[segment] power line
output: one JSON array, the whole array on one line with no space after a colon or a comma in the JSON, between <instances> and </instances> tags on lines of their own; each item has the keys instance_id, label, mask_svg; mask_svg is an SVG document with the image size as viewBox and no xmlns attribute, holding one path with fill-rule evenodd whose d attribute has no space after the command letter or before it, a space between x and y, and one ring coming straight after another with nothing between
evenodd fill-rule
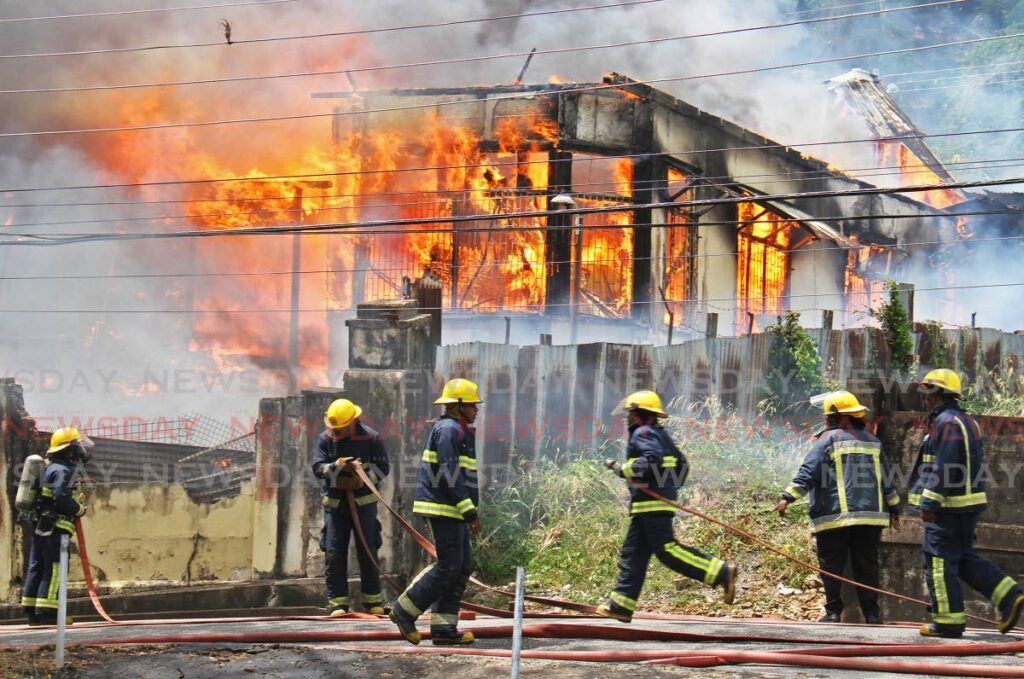
<instances>
[{"instance_id":1,"label":"power line","mask_svg":"<svg viewBox=\"0 0 1024 679\"><path fill-rule=\"evenodd\" d=\"M256 272L237 271L118 274L96 274L0 276L1 281L121 280L126 279L166 279L256 277L279 276L406 272L410 267L399 267L375 266L367 268L358 268L262 271ZM642 257L598 259L546 260L539 262L539 266L570 264L592 265L655 260L671 261L740 256L740 251L687 255L674 255L666 254L655 257ZM907 248L941 245L970 245L983 242L1007 242L1024 240L1024 236L1003 236L990 238L948 239L906 242L896 245L869 245L873 248L900 251ZM642 226L702 226L735 225L746 223L741 220L724 220L695 223L689 225L666 222ZM444 265L445 271L486 266L498 268L509 266L506 262L495 261L490 262ZM637 224L622 225L612 224L598 226L586 225L580 227L583 231L633 227ZM401 231L405 235L441 234L452 235L452 230ZM813 252L838 251L852 251L850 247L843 246L818 247ZM482 231L503 232L507 229L492 228L459 230L459 234L476 233ZM546 227L511 227L516 231L547 231ZM429 268L431 263L425 264L420 261L412 261L411 267ZM978 212L962 214L1005 214L997 212ZM787 250L791 255L795 250Z\"/></svg>"},{"instance_id":2,"label":"power line","mask_svg":"<svg viewBox=\"0 0 1024 679\"><path fill-rule=\"evenodd\" d=\"M140 206L144 205L286 201L295 201L295 194L263 196L240 196L127 201L67 202L53 203L0 203L0 209L28 209L39 208ZM834 171L823 169L742 175L685 175L689 179L700 179L699 185L705 187L733 186L740 180L763 179L768 183L811 181L834 176ZM515 190L507 187L497 187L493 189L444 190L438 189L375 192L303 194L304 200L339 198L356 198L452 194L467 195L490 191L501 192ZM536 194L525 194L516 197L546 198L561 194L578 195L592 192L575 190L590 187L604 187L631 186L650 187L667 183L663 178L652 180L573 182L573 190ZM976 172L985 170L1019 166L1024 157L1014 157L944 162L944 167ZM843 173L850 174L853 179L872 177L931 173L929 168L906 170L894 165L875 165L842 169ZM428 202L394 202L375 204L358 204L328 207L321 209L354 209L433 204L443 204L447 201ZM240 177L227 179L197 180L222 182L233 181L249 181L254 183L275 177L251 178ZM633 156L610 156L598 159L609 162ZM70 187L75 189L102 188L118 188L122 185L92 187ZM285 179L301 176L334 176L329 173L325 175L287 175ZM868 173L872 170L895 170L891 172ZM268 211L234 213L237 214L260 214ZM458 167L480 168L483 164ZM577 162L594 162L589 160L573 159ZM851 175L859 171L866 174ZM509 166L519 161L509 161ZM668 154L685 152L663 152ZM126 186L147 186L143 184Z\"/></svg>"},{"instance_id":3,"label":"power line","mask_svg":"<svg viewBox=\"0 0 1024 679\"><path fill-rule=\"evenodd\" d=\"M158 123L145 125L36 131L8 132L0 133L0 138L19 138L167 129L207 127L225 125L305 120L381 113L471 105L537 96L536 90L499 96L478 98L471 101L440 101L429 104L417 104L377 108L318 113L171 123ZM1008 35L994 36L922 46L814 60L802 62L698 75L680 76L631 81L625 85L649 85L657 83L690 81L729 76L754 74L867 58L915 52L996 41L1023 38L1024 32ZM623 83L560 88L552 93L590 92L624 88ZM421 65L455 63L451 59L432 62L421 62Z\"/></svg>"},{"instance_id":4,"label":"power line","mask_svg":"<svg viewBox=\"0 0 1024 679\"><path fill-rule=\"evenodd\" d=\"M949 89L961 89L965 86L961 85L949 85L930 87L919 87L903 89L902 92L908 93ZM1024 78L1014 78L1016 79L1000 80L996 80L982 83L982 87L1001 86L1024 81Z\"/></svg>"},{"instance_id":5,"label":"power line","mask_svg":"<svg viewBox=\"0 0 1024 679\"><path fill-rule=\"evenodd\" d=\"M396 28L333 32L292 36L267 37L232 41L232 45L268 43L316 38L341 37L415 28L427 28L508 18L557 14L584 9L599 9L652 3L665 0L635 0L631 2L594 7L539 11L525 15L516 15ZM685 36L651 40L655 42L716 36L807 24L835 21L853 17L868 16L961 3L967 0L936 0L928 3L904 7L888 8L841 16L806 19L764 26L735 29ZM224 46L225 41L211 42L73 51L0 55L0 59L9 59L78 56L115 53L125 53L173 49ZM528 52L503 55L493 55L469 58L470 61L499 58L527 56ZM405 68L409 66L381 66L370 70ZM536 54L557 53L551 50L539 50ZM436 62L439 63L462 63L463 60ZM594 48L569 48L560 52ZM644 44L649 41L639 41L623 45ZM351 69L351 73L367 69Z\"/></svg>"},{"instance_id":6,"label":"power line","mask_svg":"<svg viewBox=\"0 0 1024 679\"><path fill-rule=\"evenodd\" d=\"M451 224L472 222L547 217L552 212L545 210L495 214L457 215L390 220L369 220L361 222L336 223L312 225L289 225L212 230L118 234L89 234L56 238L32 234L32 240L0 241L0 245L57 245L105 241L139 240L252 235L273 235L291 233L327 233L342 232L347 229L367 229L437 223ZM611 213L657 208L678 208L688 206L708 206L746 202L778 201L811 198L897 194L952 189L979 188L989 186L1001 186L1024 183L1024 177L967 182L954 182L887 188L874 187L858 189L761 195L618 205L588 208L577 208L559 211L562 215Z\"/></svg>"},{"instance_id":7,"label":"power line","mask_svg":"<svg viewBox=\"0 0 1024 679\"><path fill-rule=\"evenodd\" d=\"M158 186L172 186L188 184L207 184L233 182L249 182L345 176L356 176L368 174L384 174L479 168L481 163L473 164L421 166L406 168L359 170L245 177L213 178L140 182L128 182L99 185L75 185L52 187L0 188L0 194L7 193L149 187ZM798 147L802 148L863 143L895 142L910 139L942 138L991 134L1014 133L1024 131L1024 127L1007 128L926 134L911 134L885 138L870 137L857 139L782 144L776 143L704 149L665 151L651 151L621 154L593 159L602 162L630 158L652 158L669 156L763 150L789 150ZM517 161L517 166L569 162L594 162L587 159L565 158L566 159ZM824 162L814 159L806 159L824 166ZM627 85L615 85L617 89Z\"/></svg>"},{"instance_id":8,"label":"power line","mask_svg":"<svg viewBox=\"0 0 1024 679\"><path fill-rule=\"evenodd\" d=\"M342 210L369 210L385 208L423 208L427 206L449 206L455 196L445 200L413 201L396 201L383 203L365 204L310 206L226 212L162 215L20 223L11 223L3 226L9 229L31 227L88 224L106 224L127 222L207 219L218 217L236 217L333 211ZM559 195L583 196L586 191L556 191L544 193L517 193L516 189L497 187L493 188L446 192L460 196L477 196L488 201L515 200L541 200ZM904 170L896 167L894 172L869 172L858 176L872 178L889 176L934 175L931 169L924 167L914 170ZM788 184L818 180L822 177L809 177L769 179L761 182L761 186L782 183ZM731 181L714 183L702 180L698 185L703 188L712 188L737 185L736 180L745 177L733 177ZM594 186L630 186L632 182L594 182ZM185 202L234 202L234 197ZM333 197L329 194L314 194L303 197L310 200ZM1021 167L1020 162L990 167L1015 168ZM635 183L651 185L666 183L661 179ZM424 195L437 195L440 191L412 192ZM631 204L631 196L621 195L622 202ZM359 197L363 194L337 194L344 197ZM295 201L295 196L272 199ZM575 184L573 188L581 188L586 185ZM261 198L252 198L251 200L268 200Z\"/></svg>"},{"instance_id":9,"label":"power line","mask_svg":"<svg viewBox=\"0 0 1024 679\"><path fill-rule=\"evenodd\" d=\"M267 5L295 2L298 0L254 0L221 4L157 8L88 13L65 15L42 16L0 19L0 24L66 19L119 16L150 13L186 11L246 6Z\"/></svg>"},{"instance_id":10,"label":"power line","mask_svg":"<svg viewBox=\"0 0 1024 679\"><path fill-rule=\"evenodd\" d=\"M215 313L220 314L268 314L315 313L319 314L339 309L320 307L308 309L204 309L200 310L186 309L0 309L0 313L55 314L183 314L195 315ZM715 298L698 298L643 300L630 301L629 306L660 305L666 303L695 303L732 302L758 300L785 300L802 298L847 297L850 293L843 291L803 293L772 295L750 295ZM506 305L476 306L471 308L461 307L418 307L420 311L474 311L486 313L501 311L517 311L531 308L541 310L559 307L588 306L588 302L548 303L531 303L525 302ZM914 287L915 293L957 290L986 289L997 289L1024 286L1024 282L1008 282L1004 283L960 285L929 287Z\"/></svg>"}]
</instances>

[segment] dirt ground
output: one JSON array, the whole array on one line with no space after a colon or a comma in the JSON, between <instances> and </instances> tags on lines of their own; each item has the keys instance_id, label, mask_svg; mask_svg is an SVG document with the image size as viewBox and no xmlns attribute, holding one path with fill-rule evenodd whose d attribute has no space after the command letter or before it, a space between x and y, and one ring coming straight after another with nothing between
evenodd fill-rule
<instances>
[{"instance_id":1,"label":"dirt ground","mask_svg":"<svg viewBox=\"0 0 1024 679\"><path fill-rule=\"evenodd\" d=\"M215 649L160 646L98 649L71 648L66 655L66 667L60 672L55 671L52 648L29 651L0 651L0 677L44 679L222 679L229 677L246 677L302 679L340 679L373 677L390 678L421 677L427 679L490 679L508 674L508 659L398 656L370 653L352 653L321 647L263 645L246 648L221 648ZM581 678L592 679L622 679L622 666L525 660L522 665L522 677L559 679ZM680 668L631 666L628 673L634 679L657 679L682 676L687 670ZM752 671L733 671L725 672L702 670L701 679L717 679L760 676Z\"/></svg>"}]
</instances>

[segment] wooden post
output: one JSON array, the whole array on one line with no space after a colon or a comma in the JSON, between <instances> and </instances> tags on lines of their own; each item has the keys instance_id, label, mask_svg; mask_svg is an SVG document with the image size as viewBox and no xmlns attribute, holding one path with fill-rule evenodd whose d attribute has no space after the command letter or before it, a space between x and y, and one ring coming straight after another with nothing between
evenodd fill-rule
<instances>
[{"instance_id":1,"label":"wooden post","mask_svg":"<svg viewBox=\"0 0 1024 679\"><path fill-rule=\"evenodd\" d=\"M706 327L705 336L709 339L717 337L718 317L718 313L706 313Z\"/></svg>"},{"instance_id":2,"label":"wooden post","mask_svg":"<svg viewBox=\"0 0 1024 679\"><path fill-rule=\"evenodd\" d=\"M753 334L753 330L755 319L753 312L747 312L748 319L748 323L747 334L748 336Z\"/></svg>"},{"instance_id":3,"label":"wooden post","mask_svg":"<svg viewBox=\"0 0 1024 679\"><path fill-rule=\"evenodd\" d=\"M505 344L508 345L510 344L511 319L508 315L504 317L505 323Z\"/></svg>"},{"instance_id":4,"label":"wooden post","mask_svg":"<svg viewBox=\"0 0 1024 679\"><path fill-rule=\"evenodd\" d=\"M834 315L834 310L823 310L822 315L822 329L826 331L830 331L833 329Z\"/></svg>"}]
</instances>

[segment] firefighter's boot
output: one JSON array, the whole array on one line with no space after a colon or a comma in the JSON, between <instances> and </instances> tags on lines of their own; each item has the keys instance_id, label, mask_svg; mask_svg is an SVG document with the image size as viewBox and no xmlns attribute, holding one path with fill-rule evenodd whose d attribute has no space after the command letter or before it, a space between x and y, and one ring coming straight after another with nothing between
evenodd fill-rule
<instances>
[{"instance_id":1,"label":"firefighter's boot","mask_svg":"<svg viewBox=\"0 0 1024 679\"><path fill-rule=\"evenodd\" d=\"M475 637L472 632L465 631L459 632L456 627L451 625L437 626L431 625L431 640L434 646L444 646L465 645L474 643Z\"/></svg>"}]
</instances>

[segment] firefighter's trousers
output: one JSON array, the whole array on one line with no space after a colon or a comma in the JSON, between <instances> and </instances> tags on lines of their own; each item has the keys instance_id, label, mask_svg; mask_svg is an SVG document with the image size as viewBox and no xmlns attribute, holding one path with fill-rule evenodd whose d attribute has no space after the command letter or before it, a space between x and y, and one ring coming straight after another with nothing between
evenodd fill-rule
<instances>
[{"instance_id":1,"label":"firefighter's trousers","mask_svg":"<svg viewBox=\"0 0 1024 679\"><path fill-rule=\"evenodd\" d=\"M664 512L652 512L633 516L620 555L620 573L609 603L613 611L630 616L636 610L637 602L645 580L650 559L654 556L672 570L710 586L720 585L726 576L725 562L680 543L675 539L673 528L674 513Z\"/></svg>"},{"instance_id":2,"label":"firefighter's trousers","mask_svg":"<svg viewBox=\"0 0 1024 679\"><path fill-rule=\"evenodd\" d=\"M382 542L381 528L377 518L377 505L373 503L358 508L358 519L367 541L374 552L373 556L367 554L355 531L355 526L348 508L342 500L342 505L335 509L325 509L324 525L321 537L321 548L325 553L325 577L329 608L349 605L348 565L350 540L356 542L356 553L360 571L362 605L367 608L384 604L378 569L374 562Z\"/></svg>"},{"instance_id":3,"label":"firefighter's trousers","mask_svg":"<svg viewBox=\"0 0 1024 679\"><path fill-rule=\"evenodd\" d=\"M815 535L819 563L823 571L842 576L847 562L851 563L854 579L858 582L875 588L879 588L879 549L882 527L861 525L837 528L820 532ZM843 609L842 582L823 575L823 584L826 598L825 609L828 613L841 614ZM865 619L881 617L878 593L857 587L858 602Z\"/></svg>"},{"instance_id":4,"label":"firefighter's trousers","mask_svg":"<svg viewBox=\"0 0 1024 679\"><path fill-rule=\"evenodd\" d=\"M58 593L60 581L60 547L62 531L55 529L48 535L44 536L33 533L29 560L25 576L22 601L22 609L28 617L37 616L43 619L56 619L58 604Z\"/></svg>"},{"instance_id":5,"label":"firefighter's trousers","mask_svg":"<svg viewBox=\"0 0 1024 679\"><path fill-rule=\"evenodd\" d=\"M404 614L413 619L429 608L431 612L431 627L453 627L457 625L460 602L472 571L472 549L468 524L460 520L433 517L430 521L438 557L437 562L422 571L398 598L397 603Z\"/></svg>"},{"instance_id":6,"label":"firefighter's trousers","mask_svg":"<svg viewBox=\"0 0 1024 679\"><path fill-rule=\"evenodd\" d=\"M931 611L933 622L939 627L962 631L966 624L964 601L960 580L992 601L1004 617L1010 606L1022 593L1021 587L1000 568L974 551L975 531L980 513L940 513L936 514L936 521L925 524L923 548L925 572L931 599Z\"/></svg>"}]
</instances>

